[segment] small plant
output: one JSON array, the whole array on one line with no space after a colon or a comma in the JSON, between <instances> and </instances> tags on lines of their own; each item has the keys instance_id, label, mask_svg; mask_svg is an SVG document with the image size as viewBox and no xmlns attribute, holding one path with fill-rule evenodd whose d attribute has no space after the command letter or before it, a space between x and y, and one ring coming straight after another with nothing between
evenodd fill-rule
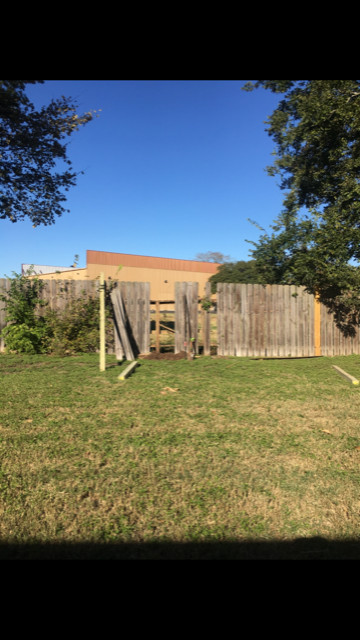
<instances>
[{"instance_id":1,"label":"small plant","mask_svg":"<svg viewBox=\"0 0 360 640\"><path fill-rule=\"evenodd\" d=\"M213 305L213 303L210 298L206 297L205 297L200 301L201 307L204 311L209 311Z\"/></svg>"}]
</instances>

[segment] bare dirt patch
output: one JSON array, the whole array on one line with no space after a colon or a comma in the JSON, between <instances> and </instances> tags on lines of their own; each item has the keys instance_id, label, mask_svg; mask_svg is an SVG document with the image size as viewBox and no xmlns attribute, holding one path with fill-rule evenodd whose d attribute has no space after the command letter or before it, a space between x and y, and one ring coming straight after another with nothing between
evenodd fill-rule
<instances>
[{"instance_id":1,"label":"bare dirt patch","mask_svg":"<svg viewBox=\"0 0 360 640\"><path fill-rule=\"evenodd\" d=\"M162 353L152 352L149 354L145 355L141 355L138 357L142 359L157 360L177 360L186 359L188 354L184 351L182 351L176 354L172 352L164 352Z\"/></svg>"}]
</instances>

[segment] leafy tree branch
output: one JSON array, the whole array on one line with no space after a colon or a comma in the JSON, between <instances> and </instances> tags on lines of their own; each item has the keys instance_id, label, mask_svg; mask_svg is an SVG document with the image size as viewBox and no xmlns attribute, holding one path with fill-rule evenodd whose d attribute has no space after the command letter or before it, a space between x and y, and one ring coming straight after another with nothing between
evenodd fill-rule
<instances>
[{"instance_id":1,"label":"leafy tree branch","mask_svg":"<svg viewBox=\"0 0 360 640\"><path fill-rule=\"evenodd\" d=\"M252 252L264 280L303 285L310 293L318 293L322 302L338 316L339 325L343 327L358 322L360 315L360 273L358 265L360 256L360 80L258 80L243 86L247 91L262 87L275 93L283 94L277 107L266 122L267 131L276 144L273 166L268 167L268 174L280 177L280 187L284 192L283 210L271 226L272 232L261 235Z\"/></svg>"},{"instance_id":2,"label":"leafy tree branch","mask_svg":"<svg viewBox=\"0 0 360 640\"><path fill-rule=\"evenodd\" d=\"M0 85L0 219L7 219L15 222L28 218L32 221L33 226L53 224L56 216L60 216L66 211L63 204L66 200L66 193L71 186L75 186L78 173L73 171L71 162L67 156L67 146L66 139L81 127L91 121L95 116L95 110L78 116L75 102L70 98L60 97L49 104L37 110L26 94L27 85L44 82L37 80L1 80ZM65 170L60 171L58 162L63 162L66 166Z\"/></svg>"}]
</instances>

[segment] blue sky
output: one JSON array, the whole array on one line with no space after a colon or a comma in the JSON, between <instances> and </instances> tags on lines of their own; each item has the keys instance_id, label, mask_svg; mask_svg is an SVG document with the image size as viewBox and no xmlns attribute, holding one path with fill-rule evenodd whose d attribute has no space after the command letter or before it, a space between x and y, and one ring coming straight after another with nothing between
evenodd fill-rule
<instances>
[{"instance_id":1,"label":"blue sky","mask_svg":"<svg viewBox=\"0 0 360 640\"><path fill-rule=\"evenodd\" d=\"M37 108L62 95L74 98L78 104L78 113L96 109L100 115L69 138L68 155L75 171L85 171L68 193L65 207L71 209L50 226L33 228L30 221L16 222L0 221L0 277L21 271L21 263L67 266L72 264L75 254L79 254L79 267L86 267L86 249L193 260L199 252L219 251L235 260L249 260L251 245L245 240L257 240L259 232L247 219L254 220L267 229L280 212L283 198L277 179L267 175L265 168L272 163L273 142L265 131L265 120L278 104L279 97L260 88L250 93L240 90L245 81L210 80L170 81L73 80L68 81L47 81L42 85L28 86L27 93Z\"/></svg>"}]
</instances>

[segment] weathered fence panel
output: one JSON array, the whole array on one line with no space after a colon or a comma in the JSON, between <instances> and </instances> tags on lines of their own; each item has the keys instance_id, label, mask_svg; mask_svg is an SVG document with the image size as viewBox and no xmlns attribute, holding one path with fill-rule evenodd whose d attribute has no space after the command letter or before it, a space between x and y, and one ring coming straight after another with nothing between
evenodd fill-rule
<instances>
[{"instance_id":1,"label":"weathered fence panel","mask_svg":"<svg viewBox=\"0 0 360 640\"><path fill-rule=\"evenodd\" d=\"M77 300L81 298L98 297L99 293L99 280L42 280L44 286L39 297L48 302L50 309L60 311L64 310L67 304L72 300ZM41 307L39 311L41 314Z\"/></svg>"},{"instance_id":2,"label":"weathered fence panel","mask_svg":"<svg viewBox=\"0 0 360 640\"><path fill-rule=\"evenodd\" d=\"M264 357L283 357L310 356L314 355L314 297L308 294L301 287L277 285L235 284L218 283L217 292L218 355L225 355Z\"/></svg>"},{"instance_id":3,"label":"weathered fence panel","mask_svg":"<svg viewBox=\"0 0 360 640\"><path fill-rule=\"evenodd\" d=\"M110 295L116 311L116 318L115 329L117 333L118 340L116 341L117 353L117 358L121 353L121 348L127 359L132 359L141 353L145 354L150 352L150 283L146 282L118 282Z\"/></svg>"},{"instance_id":4,"label":"weathered fence panel","mask_svg":"<svg viewBox=\"0 0 360 640\"><path fill-rule=\"evenodd\" d=\"M138 353L148 353L150 349L150 284L134 282L129 283L118 282L117 287L121 293L124 304L125 313ZM62 311L71 300L76 300L82 297L97 297L99 293L99 280L43 280L44 286L40 295L43 300L47 301L50 308L54 310ZM6 326L5 319L5 304L0 300L0 332ZM11 280L7 279L0 279L0 292L5 292L9 290ZM4 343L0 336L0 350L4 351ZM39 307L39 314L44 313L44 307ZM115 348L121 348L115 338Z\"/></svg>"},{"instance_id":5,"label":"weathered fence panel","mask_svg":"<svg viewBox=\"0 0 360 640\"><path fill-rule=\"evenodd\" d=\"M175 353L178 353L189 348L193 338L194 350L198 354L198 282L177 282L175 285Z\"/></svg>"},{"instance_id":6,"label":"weathered fence panel","mask_svg":"<svg viewBox=\"0 0 360 640\"><path fill-rule=\"evenodd\" d=\"M321 305L321 355L329 356L360 354L360 330L356 331L354 335L346 335L336 326L332 315L324 305Z\"/></svg>"},{"instance_id":7,"label":"weathered fence panel","mask_svg":"<svg viewBox=\"0 0 360 640\"><path fill-rule=\"evenodd\" d=\"M346 335L337 327L333 317L325 306L320 304L301 287L277 285L235 284L219 283L217 287L217 354L222 355L261 357L302 357L318 355L331 356L339 355L360 354L360 330L355 331L354 335ZM198 354L198 330L199 310L202 316L204 355L210 355L210 318L216 316L199 308L198 282L180 282L175 284L175 354L187 349L194 337L194 350ZM150 352L150 283L118 282L114 286L121 296L125 319L137 354ZM45 286L41 295L48 302L51 309L62 311L68 302L83 297L97 297L99 293L99 280L43 280ZM118 356L124 352L119 333L115 331L115 350ZM0 332L5 326L5 303L0 300ZM0 293L9 290L10 279L0 279ZM210 297L210 283L204 292ZM0 336L0 350L4 350L4 343Z\"/></svg>"}]
</instances>

